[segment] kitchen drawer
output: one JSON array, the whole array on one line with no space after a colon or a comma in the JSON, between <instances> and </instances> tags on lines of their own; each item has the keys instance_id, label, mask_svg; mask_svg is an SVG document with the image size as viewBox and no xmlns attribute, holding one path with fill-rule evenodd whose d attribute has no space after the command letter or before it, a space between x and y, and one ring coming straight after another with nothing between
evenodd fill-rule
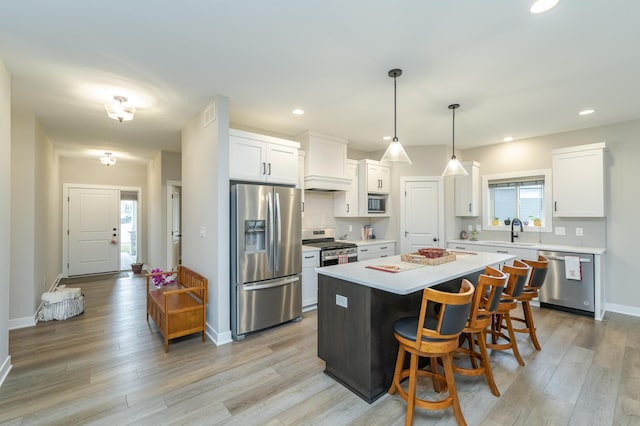
<instances>
[{"instance_id":1,"label":"kitchen drawer","mask_svg":"<svg viewBox=\"0 0 640 426\"><path fill-rule=\"evenodd\" d=\"M320 261L320 256L319 251L311 251L307 252L303 252L302 255L302 264L303 268L306 267L319 267Z\"/></svg>"},{"instance_id":2,"label":"kitchen drawer","mask_svg":"<svg viewBox=\"0 0 640 426\"><path fill-rule=\"evenodd\" d=\"M364 260L376 258L387 257L395 255L395 241L390 243L370 244L358 246L358 260Z\"/></svg>"}]
</instances>

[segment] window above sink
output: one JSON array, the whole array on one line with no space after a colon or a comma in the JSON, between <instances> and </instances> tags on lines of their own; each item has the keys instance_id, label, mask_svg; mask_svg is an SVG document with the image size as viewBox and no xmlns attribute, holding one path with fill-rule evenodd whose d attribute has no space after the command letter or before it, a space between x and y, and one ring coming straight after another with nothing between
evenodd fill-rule
<instances>
[{"instance_id":1,"label":"window above sink","mask_svg":"<svg viewBox=\"0 0 640 426\"><path fill-rule=\"evenodd\" d=\"M482 214L483 230L511 231L511 222L515 217L523 221L523 228L528 231L539 232L552 232L552 218L551 169L546 169L488 175L482 175L483 216Z\"/></svg>"}]
</instances>

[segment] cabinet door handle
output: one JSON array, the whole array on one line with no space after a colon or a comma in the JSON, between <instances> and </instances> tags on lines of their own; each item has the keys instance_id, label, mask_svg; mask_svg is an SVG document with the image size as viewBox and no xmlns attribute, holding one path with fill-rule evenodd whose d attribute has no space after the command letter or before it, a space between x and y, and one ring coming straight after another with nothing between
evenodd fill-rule
<instances>
[{"instance_id":1,"label":"cabinet door handle","mask_svg":"<svg viewBox=\"0 0 640 426\"><path fill-rule=\"evenodd\" d=\"M387 246L383 246L385 247L380 247L381 250L384 250L388 248Z\"/></svg>"},{"instance_id":2,"label":"cabinet door handle","mask_svg":"<svg viewBox=\"0 0 640 426\"><path fill-rule=\"evenodd\" d=\"M557 211L557 201L555 201L554 204L554 211L558 212Z\"/></svg>"},{"instance_id":3,"label":"cabinet door handle","mask_svg":"<svg viewBox=\"0 0 640 426\"><path fill-rule=\"evenodd\" d=\"M301 212L304 212L305 210L305 203L304 201L300 204L302 204Z\"/></svg>"},{"instance_id":4,"label":"cabinet door handle","mask_svg":"<svg viewBox=\"0 0 640 426\"><path fill-rule=\"evenodd\" d=\"M457 249L466 250L466 247L458 246L454 247Z\"/></svg>"},{"instance_id":5,"label":"cabinet door handle","mask_svg":"<svg viewBox=\"0 0 640 426\"><path fill-rule=\"evenodd\" d=\"M271 163L268 163L268 175L271 175Z\"/></svg>"},{"instance_id":6,"label":"cabinet door handle","mask_svg":"<svg viewBox=\"0 0 640 426\"><path fill-rule=\"evenodd\" d=\"M509 254L509 252L504 250L496 250L497 253L508 254Z\"/></svg>"},{"instance_id":7,"label":"cabinet door handle","mask_svg":"<svg viewBox=\"0 0 640 426\"><path fill-rule=\"evenodd\" d=\"M367 252L369 250L367 249L362 249L359 251L363 252Z\"/></svg>"},{"instance_id":8,"label":"cabinet door handle","mask_svg":"<svg viewBox=\"0 0 640 426\"><path fill-rule=\"evenodd\" d=\"M350 211L350 206L348 202L346 205L346 212L349 213Z\"/></svg>"},{"instance_id":9,"label":"cabinet door handle","mask_svg":"<svg viewBox=\"0 0 640 426\"><path fill-rule=\"evenodd\" d=\"M310 256L304 256L305 259L312 259L316 256L312 255Z\"/></svg>"},{"instance_id":10,"label":"cabinet door handle","mask_svg":"<svg viewBox=\"0 0 640 426\"><path fill-rule=\"evenodd\" d=\"M382 255L381 254L380 258L388 257L388 255L386 254Z\"/></svg>"},{"instance_id":11,"label":"cabinet door handle","mask_svg":"<svg viewBox=\"0 0 640 426\"><path fill-rule=\"evenodd\" d=\"M264 162L262 162L262 165L261 170L262 168L261 174L264 174L262 175L266 174L266 163Z\"/></svg>"},{"instance_id":12,"label":"cabinet door handle","mask_svg":"<svg viewBox=\"0 0 640 426\"><path fill-rule=\"evenodd\" d=\"M472 212L472 203L469 203L469 212Z\"/></svg>"}]
</instances>

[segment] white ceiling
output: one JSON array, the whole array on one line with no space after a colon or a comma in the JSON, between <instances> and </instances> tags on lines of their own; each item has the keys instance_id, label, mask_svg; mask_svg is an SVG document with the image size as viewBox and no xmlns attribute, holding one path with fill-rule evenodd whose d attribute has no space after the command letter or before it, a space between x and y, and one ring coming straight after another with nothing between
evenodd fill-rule
<instances>
[{"instance_id":1,"label":"white ceiling","mask_svg":"<svg viewBox=\"0 0 640 426\"><path fill-rule=\"evenodd\" d=\"M309 129L345 137L353 148L371 152L386 147L383 135L393 135L393 79L386 75L391 68L402 68L404 73L397 81L398 137L405 146L451 144L451 102L462 104L456 115L456 148L463 148L499 143L506 134L521 139L640 118L640 55L636 52L640 41L640 2L628 0L561 0L557 7L544 15L531 15L528 10L533 0L487 0L425 1L333 0L311 1L290 0L90 1L56 1L23 0L0 3L0 57L12 76L12 100L15 110L33 111L62 155L83 155L108 150L125 159L149 160L158 149L180 151L180 130L218 94L230 97L231 122L289 136ZM126 95L137 109L134 121L122 123L107 118L103 105L115 95ZM579 117L576 112L591 106L597 113ZM307 111L302 117L290 114L297 106Z\"/></svg>"}]
</instances>

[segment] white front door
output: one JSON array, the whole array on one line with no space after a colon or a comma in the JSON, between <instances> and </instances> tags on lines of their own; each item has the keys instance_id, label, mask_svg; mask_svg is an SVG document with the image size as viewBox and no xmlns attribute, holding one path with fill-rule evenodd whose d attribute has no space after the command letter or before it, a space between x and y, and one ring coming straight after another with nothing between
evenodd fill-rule
<instances>
[{"instance_id":1,"label":"white front door","mask_svg":"<svg viewBox=\"0 0 640 426\"><path fill-rule=\"evenodd\" d=\"M402 253L416 252L419 248L434 247L441 247L441 237L444 232L444 219L442 185L442 179L437 177L406 177L401 179L401 185L404 196L401 208L402 218L401 222L402 232Z\"/></svg>"},{"instance_id":2,"label":"white front door","mask_svg":"<svg viewBox=\"0 0 640 426\"><path fill-rule=\"evenodd\" d=\"M71 187L68 192L68 276L118 271L120 267L120 240L119 189L75 188Z\"/></svg>"},{"instance_id":3,"label":"white front door","mask_svg":"<svg viewBox=\"0 0 640 426\"><path fill-rule=\"evenodd\" d=\"M171 199L171 225L172 223L171 232L171 246L168 269L174 270L181 262L181 187L175 185L172 190Z\"/></svg>"}]
</instances>

